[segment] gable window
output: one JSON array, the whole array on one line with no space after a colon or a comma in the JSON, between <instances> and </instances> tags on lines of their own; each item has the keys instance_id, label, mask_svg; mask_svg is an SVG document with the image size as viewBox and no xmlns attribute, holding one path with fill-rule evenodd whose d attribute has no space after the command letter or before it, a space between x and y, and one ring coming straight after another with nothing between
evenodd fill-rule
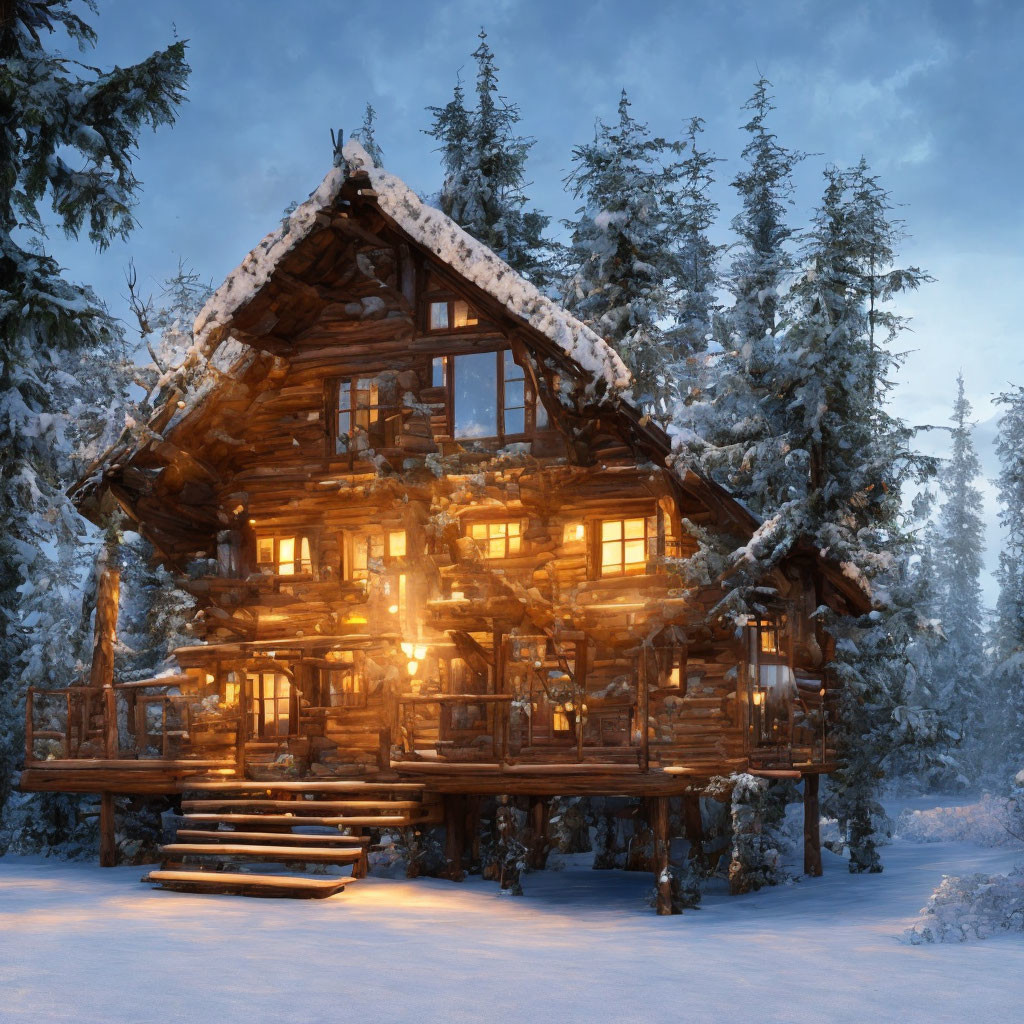
<instances>
[{"instance_id":1,"label":"gable window","mask_svg":"<svg viewBox=\"0 0 1024 1024\"><path fill-rule=\"evenodd\" d=\"M309 538L302 536L288 535L290 536L257 536L257 567L263 571L268 571L281 576L313 572Z\"/></svg>"},{"instance_id":2,"label":"gable window","mask_svg":"<svg viewBox=\"0 0 1024 1024\"><path fill-rule=\"evenodd\" d=\"M432 386L446 388L451 436L456 439L497 438L520 436L549 426L546 409L536 396L524 368L517 363L510 348L494 352L480 352L434 357L432 369Z\"/></svg>"},{"instance_id":3,"label":"gable window","mask_svg":"<svg viewBox=\"0 0 1024 1024\"><path fill-rule=\"evenodd\" d=\"M407 548L405 530L376 530L352 532L346 535L345 556L345 578L354 581L367 581L371 573L383 571L389 563L405 557Z\"/></svg>"},{"instance_id":4,"label":"gable window","mask_svg":"<svg viewBox=\"0 0 1024 1024\"><path fill-rule=\"evenodd\" d=\"M656 516L605 520L600 523L600 567L602 576L642 575L646 573L648 559L653 556L657 540Z\"/></svg>"},{"instance_id":5,"label":"gable window","mask_svg":"<svg viewBox=\"0 0 1024 1024\"><path fill-rule=\"evenodd\" d=\"M402 417L397 384L393 374L387 373L372 377L353 377L337 381L335 407L335 454L356 453L364 450L397 447L401 430Z\"/></svg>"},{"instance_id":6,"label":"gable window","mask_svg":"<svg viewBox=\"0 0 1024 1024\"><path fill-rule=\"evenodd\" d=\"M463 300L438 300L429 302L428 317L428 329L432 331L440 331L477 326L479 322L476 312Z\"/></svg>"},{"instance_id":7,"label":"gable window","mask_svg":"<svg viewBox=\"0 0 1024 1024\"><path fill-rule=\"evenodd\" d=\"M490 522L470 524L469 534L486 559L502 559L521 553L521 524L518 520L508 522Z\"/></svg>"}]
</instances>

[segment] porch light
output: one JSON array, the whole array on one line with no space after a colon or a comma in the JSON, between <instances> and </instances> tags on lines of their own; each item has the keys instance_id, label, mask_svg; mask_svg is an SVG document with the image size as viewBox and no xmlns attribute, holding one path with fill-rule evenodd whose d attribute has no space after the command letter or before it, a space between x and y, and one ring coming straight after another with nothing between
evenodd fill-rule
<instances>
[{"instance_id":1,"label":"porch light","mask_svg":"<svg viewBox=\"0 0 1024 1024\"><path fill-rule=\"evenodd\" d=\"M416 660L423 660L427 654L427 645L419 644L414 647L414 656Z\"/></svg>"},{"instance_id":2,"label":"porch light","mask_svg":"<svg viewBox=\"0 0 1024 1024\"><path fill-rule=\"evenodd\" d=\"M397 614L399 610L399 606L397 604L393 604L389 606L387 610L389 614L393 615Z\"/></svg>"},{"instance_id":3,"label":"porch light","mask_svg":"<svg viewBox=\"0 0 1024 1024\"><path fill-rule=\"evenodd\" d=\"M418 670L419 665L418 661L414 660L409 660L406 667L408 672L409 676L415 676Z\"/></svg>"},{"instance_id":4,"label":"porch light","mask_svg":"<svg viewBox=\"0 0 1024 1024\"><path fill-rule=\"evenodd\" d=\"M402 642L400 648L403 654L410 660L413 658L414 650L414 646L412 643Z\"/></svg>"},{"instance_id":5,"label":"porch light","mask_svg":"<svg viewBox=\"0 0 1024 1024\"><path fill-rule=\"evenodd\" d=\"M759 707L763 703L764 695L761 691L755 691L752 698L754 705Z\"/></svg>"}]
</instances>

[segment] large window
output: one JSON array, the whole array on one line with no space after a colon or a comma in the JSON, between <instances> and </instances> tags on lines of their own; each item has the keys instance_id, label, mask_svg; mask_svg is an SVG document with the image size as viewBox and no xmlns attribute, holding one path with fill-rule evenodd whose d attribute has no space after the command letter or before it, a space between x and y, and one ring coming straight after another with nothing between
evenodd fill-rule
<instances>
[{"instance_id":1,"label":"large window","mask_svg":"<svg viewBox=\"0 0 1024 1024\"><path fill-rule=\"evenodd\" d=\"M262 738L285 737L295 732L293 700L293 688L287 675L277 670L247 672L250 700L251 735Z\"/></svg>"},{"instance_id":2,"label":"large window","mask_svg":"<svg viewBox=\"0 0 1024 1024\"><path fill-rule=\"evenodd\" d=\"M284 576L313 572L309 538L302 536L291 535L287 536L257 536L257 565L260 570Z\"/></svg>"},{"instance_id":3,"label":"large window","mask_svg":"<svg viewBox=\"0 0 1024 1024\"><path fill-rule=\"evenodd\" d=\"M520 436L548 427L547 411L537 398L523 367L516 362L511 350L506 349L495 352L472 353L437 357L433 360L432 386L447 388L451 434L455 439L499 438Z\"/></svg>"},{"instance_id":4,"label":"large window","mask_svg":"<svg viewBox=\"0 0 1024 1024\"><path fill-rule=\"evenodd\" d=\"M605 520L600 523L600 567L602 576L643 575L647 570L648 559L654 557L657 540L656 516Z\"/></svg>"},{"instance_id":5,"label":"large window","mask_svg":"<svg viewBox=\"0 0 1024 1024\"><path fill-rule=\"evenodd\" d=\"M333 652L329 659L332 667L323 669L323 695L330 707L363 707L366 703L365 677L363 671L359 651Z\"/></svg>"},{"instance_id":6,"label":"large window","mask_svg":"<svg viewBox=\"0 0 1024 1024\"><path fill-rule=\"evenodd\" d=\"M472 523L469 527L469 536L473 539L486 559L503 559L521 553L521 521L508 521L506 522L492 522Z\"/></svg>"},{"instance_id":7,"label":"large window","mask_svg":"<svg viewBox=\"0 0 1024 1024\"><path fill-rule=\"evenodd\" d=\"M391 372L372 377L355 377L338 380L336 391L334 445L335 454L358 453L368 449L392 448L398 446L402 420L397 381Z\"/></svg>"}]
</instances>

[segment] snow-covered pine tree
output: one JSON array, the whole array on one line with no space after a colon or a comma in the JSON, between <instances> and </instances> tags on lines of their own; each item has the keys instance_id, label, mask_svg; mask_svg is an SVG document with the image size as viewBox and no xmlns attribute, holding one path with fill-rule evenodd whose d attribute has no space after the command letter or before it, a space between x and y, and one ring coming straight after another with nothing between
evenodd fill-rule
<instances>
[{"instance_id":1,"label":"snow-covered pine tree","mask_svg":"<svg viewBox=\"0 0 1024 1024\"><path fill-rule=\"evenodd\" d=\"M992 633L993 667L993 719L990 724L991 734L1000 738L998 763L988 765L995 774L1009 771L1011 775L1024 768L1024 387L1017 386L997 396L996 402L1002 407L996 451L1001 465L997 483L1003 541L997 572L999 591Z\"/></svg>"},{"instance_id":2,"label":"snow-covered pine tree","mask_svg":"<svg viewBox=\"0 0 1024 1024\"><path fill-rule=\"evenodd\" d=\"M971 407L965 395L963 373L957 377L957 395L953 407L950 456L939 475L941 499L937 524L935 554L938 586L937 605L946 642L936 653L935 670L943 685L951 688L951 704L942 710L948 715L947 727L961 739L959 752L967 777L977 780L985 747L985 710L988 703L988 675L984 644L985 619L980 578L983 566L984 538L982 493L975 483L980 473L980 464L972 437Z\"/></svg>"},{"instance_id":3,"label":"snow-covered pine tree","mask_svg":"<svg viewBox=\"0 0 1024 1024\"><path fill-rule=\"evenodd\" d=\"M751 116L743 128L749 138L742 152L745 167L732 182L742 205L731 226L738 238L732 263L722 279L734 302L715 319L715 337L722 352L710 361L675 414L689 458L699 469L725 485L757 513L768 513L773 506L759 470L766 462L773 465L786 457L779 440L786 428L785 417L776 421L769 381L778 359L778 326L783 293L794 268L789 244L794 232L785 218L793 199L793 169L805 155L782 146L767 124L774 108L769 93L770 83L762 77L744 108Z\"/></svg>"},{"instance_id":4,"label":"snow-covered pine tree","mask_svg":"<svg viewBox=\"0 0 1024 1024\"><path fill-rule=\"evenodd\" d=\"M619 100L617 121L609 126L598 120L593 141L573 148L574 168L565 182L575 198L584 200L575 220L563 222L572 234L566 257L564 302L567 309L602 336L616 349L636 379L635 397L644 408L661 416L667 407L669 349L662 323L676 312L672 283L678 277L678 261L674 246L671 198L678 168L665 165L664 158L681 147L650 135L647 125L631 117L629 100L624 89Z\"/></svg>"},{"instance_id":5,"label":"snow-covered pine tree","mask_svg":"<svg viewBox=\"0 0 1024 1024\"><path fill-rule=\"evenodd\" d=\"M352 133L352 137L359 142L377 167L383 167L383 151L375 139L375 124L376 112L371 104L367 102L364 113L363 121L359 129Z\"/></svg>"},{"instance_id":6,"label":"snow-covered pine tree","mask_svg":"<svg viewBox=\"0 0 1024 1024\"><path fill-rule=\"evenodd\" d=\"M551 243L542 236L550 219L534 210L527 210L525 164L534 140L515 133L521 117L519 107L498 94L497 68L484 29L480 29L479 45L472 55L477 65L475 109L467 109L461 82L457 81L452 100L443 107L427 107L435 120L426 133L439 141L445 178L437 200L441 209L465 230L493 250L513 268L539 286L546 284L551 276Z\"/></svg>"},{"instance_id":7,"label":"snow-covered pine tree","mask_svg":"<svg viewBox=\"0 0 1024 1024\"><path fill-rule=\"evenodd\" d=\"M710 189L715 180L713 173L714 165L722 160L699 145L704 123L701 117L692 117L685 138L685 158L678 165L679 189L669 196L671 225L677 249L677 275L675 283L678 307L676 324L669 334L673 360L682 370L686 360L707 351L714 318L721 310L717 294L719 282L719 259L727 246L711 243L708 233L714 224L720 208L710 195Z\"/></svg>"},{"instance_id":8,"label":"snow-covered pine tree","mask_svg":"<svg viewBox=\"0 0 1024 1024\"><path fill-rule=\"evenodd\" d=\"M98 249L130 233L137 183L131 164L142 127L172 123L188 73L181 41L135 65L102 73L44 47L42 38L59 30L83 48L95 44L95 31L72 10L71 0L8 0L0 30L0 92L6 113L0 128L0 274L0 447L5 453L0 472L0 652L4 677L0 686L0 804L6 803L23 741L23 699L26 685L55 679L67 667L68 623L46 625L46 617L63 606L75 575L59 558L81 532L81 522L63 497L69 476L65 432L74 386L74 361L84 353L107 350L118 331L115 323L90 290L64 281L57 263L45 253L42 201L48 199L60 229L76 238L84 228ZM77 169L66 162L70 152L81 158Z\"/></svg>"}]
</instances>

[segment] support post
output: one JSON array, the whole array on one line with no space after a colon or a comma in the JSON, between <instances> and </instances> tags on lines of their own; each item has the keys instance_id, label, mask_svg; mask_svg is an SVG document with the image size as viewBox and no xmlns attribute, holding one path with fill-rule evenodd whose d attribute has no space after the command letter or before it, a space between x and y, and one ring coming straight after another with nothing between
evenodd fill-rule
<instances>
[{"instance_id":1,"label":"support post","mask_svg":"<svg viewBox=\"0 0 1024 1024\"><path fill-rule=\"evenodd\" d=\"M690 858L703 865L705 861L703 823L700 804L700 795L696 793L687 793L682 796L683 819L686 838L690 844Z\"/></svg>"},{"instance_id":2,"label":"support post","mask_svg":"<svg viewBox=\"0 0 1024 1024\"><path fill-rule=\"evenodd\" d=\"M100 837L99 858L101 867L115 867L117 862L114 813L114 795L107 790L101 793L100 816Z\"/></svg>"},{"instance_id":3,"label":"support post","mask_svg":"<svg viewBox=\"0 0 1024 1024\"><path fill-rule=\"evenodd\" d=\"M666 916L678 912L673 909L672 892L672 883L669 860L670 845L669 826L669 799L664 796L656 796L649 799L649 813L654 836L653 867L656 891L656 908L658 916Z\"/></svg>"},{"instance_id":4,"label":"support post","mask_svg":"<svg viewBox=\"0 0 1024 1024\"><path fill-rule=\"evenodd\" d=\"M446 869L444 876L453 881L461 881L466 877L462 865L462 857L466 842L466 821L467 815L466 800L464 796L450 794L444 796L445 852Z\"/></svg>"},{"instance_id":5,"label":"support post","mask_svg":"<svg viewBox=\"0 0 1024 1024\"><path fill-rule=\"evenodd\" d=\"M813 877L820 877L823 873L820 837L820 815L819 796L820 776L816 774L805 774L803 780L804 822L803 826L804 844L804 873Z\"/></svg>"},{"instance_id":6,"label":"support post","mask_svg":"<svg viewBox=\"0 0 1024 1024\"><path fill-rule=\"evenodd\" d=\"M529 830L530 840L527 866L532 870L544 870L550 848L549 835L550 799L543 797L531 797L529 809Z\"/></svg>"},{"instance_id":7,"label":"support post","mask_svg":"<svg viewBox=\"0 0 1024 1024\"><path fill-rule=\"evenodd\" d=\"M28 687L26 694L25 717L25 765L28 766L35 760L34 755L34 747L33 732L34 728L33 719L34 691L32 687ZM71 757L70 752L66 756Z\"/></svg>"},{"instance_id":8,"label":"support post","mask_svg":"<svg viewBox=\"0 0 1024 1024\"><path fill-rule=\"evenodd\" d=\"M641 648L639 663L638 682L638 713L640 733L639 767L642 772L649 771L650 754L649 749L649 690L648 667L648 649L645 643Z\"/></svg>"},{"instance_id":9,"label":"support post","mask_svg":"<svg viewBox=\"0 0 1024 1024\"><path fill-rule=\"evenodd\" d=\"M248 737L250 697L248 675L244 670L236 669L239 681L238 710L238 719L236 731L236 763L235 768L236 776L240 779L244 779L246 772L245 750Z\"/></svg>"},{"instance_id":10,"label":"support post","mask_svg":"<svg viewBox=\"0 0 1024 1024\"><path fill-rule=\"evenodd\" d=\"M119 604L120 574L118 569L102 568L99 577L96 602L94 641L90 674L90 687L103 694L102 703L104 729L103 734L104 756L110 760L118 756L118 739L116 697L113 689L114 667L114 648Z\"/></svg>"},{"instance_id":11,"label":"support post","mask_svg":"<svg viewBox=\"0 0 1024 1024\"><path fill-rule=\"evenodd\" d=\"M392 745L391 734L391 729L388 725L378 731L378 769L385 772L390 772L391 768L391 749Z\"/></svg>"}]
</instances>

